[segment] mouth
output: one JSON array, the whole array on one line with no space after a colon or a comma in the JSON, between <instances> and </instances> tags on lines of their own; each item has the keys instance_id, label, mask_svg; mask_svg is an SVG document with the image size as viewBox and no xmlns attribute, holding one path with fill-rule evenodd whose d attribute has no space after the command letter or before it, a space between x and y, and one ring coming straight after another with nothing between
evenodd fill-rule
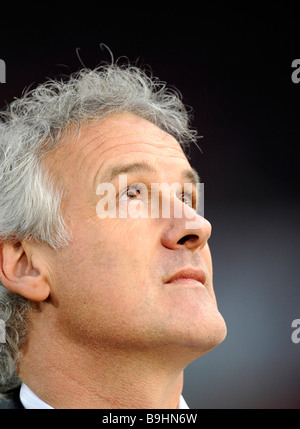
<instances>
[{"instance_id":1,"label":"mouth","mask_svg":"<svg viewBox=\"0 0 300 429\"><path fill-rule=\"evenodd\" d=\"M177 272L169 278L168 279L164 284L176 284L183 283L181 284L200 286L204 286L206 281L206 274L204 270L202 269L184 269Z\"/></svg>"}]
</instances>

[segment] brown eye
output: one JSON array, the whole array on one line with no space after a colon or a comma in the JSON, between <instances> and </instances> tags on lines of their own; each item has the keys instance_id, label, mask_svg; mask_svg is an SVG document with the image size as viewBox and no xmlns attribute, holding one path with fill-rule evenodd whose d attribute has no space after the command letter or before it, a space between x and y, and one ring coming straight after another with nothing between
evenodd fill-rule
<instances>
[{"instance_id":1,"label":"brown eye","mask_svg":"<svg viewBox=\"0 0 300 429\"><path fill-rule=\"evenodd\" d=\"M139 196L141 192L140 191L140 190L133 187L128 187L130 188L127 188L126 192L126 196L130 199L135 199L135 197Z\"/></svg>"},{"instance_id":2,"label":"brown eye","mask_svg":"<svg viewBox=\"0 0 300 429\"><path fill-rule=\"evenodd\" d=\"M183 193L181 196L181 201L185 204L191 206L189 207L193 207L193 195L188 193Z\"/></svg>"},{"instance_id":3,"label":"brown eye","mask_svg":"<svg viewBox=\"0 0 300 429\"><path fill-rule=\"evenodd\" d=\"M120 195L120 200L133 200L139 198L146 198L147 196L147 190L146 186L140 183L134 183L122 191Z\"/></svg>"}]
</instances>

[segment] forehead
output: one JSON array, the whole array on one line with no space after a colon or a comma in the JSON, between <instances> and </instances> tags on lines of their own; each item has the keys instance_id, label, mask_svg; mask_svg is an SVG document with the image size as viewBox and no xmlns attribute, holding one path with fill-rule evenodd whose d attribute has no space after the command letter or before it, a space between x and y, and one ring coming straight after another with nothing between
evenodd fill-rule
<instances>
[{"instance_id":1,"label":"forehead","mask_svg":"<svg viewBox=\"0 0 300 429\"><path fill-rule=\"evenodd\" d=\"M127 113L122 113L109 116L94 126L83 127L80 139L80 147L88 154L90 149L99 149L103 156L110 157L111 154L122 154L128 152L141 151L154 153L152 155L158 155L165 156L169 154L185 157L183 151L176 139L150 122L136 115Z\"/></svg>"},{"instance_id":2,"label":"forehead","mask_svg":"<svg viewBox=\"0 0 300 429\"><path fill-rule=\"evenodd\" d=\"M189 166L187 159L180 145L175 138L150 122L136 115L127 113L122 113L109 116L103 119L99 123L83 124L78 135L74 138L70 138L65 140L64 144L60 146L54 156L54 163L51 162L58 174L66 178L76 176L80 173L87 179L91 178L97 170L97 176L105 170L118 162L126 162L134 160L146 160L152 163L157 163L157 166L166 167L174 162L182 164L183 168Z\"/></svg>"}]
</instances>

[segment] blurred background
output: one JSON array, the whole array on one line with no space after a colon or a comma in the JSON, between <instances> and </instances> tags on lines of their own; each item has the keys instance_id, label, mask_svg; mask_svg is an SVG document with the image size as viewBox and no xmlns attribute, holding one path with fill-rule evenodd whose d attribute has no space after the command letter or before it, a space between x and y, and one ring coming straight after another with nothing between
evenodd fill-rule
<instances>
[{"instance_id":1,"label":"blurred background","mask_svg":"<svg viewBox=\"0 0 300 429\"><path fill-rule=\"evenodd\" d=\"M292 321L300 318L300 234L299 155L300 127L300 85L292 82L292 61L300 57L300 40L296 22L292 20L293 11L276 5L276 18L270 12L263 17L245 7L244 12L206 13L199 3L198 9L162 11L161 7L150 4L139 10L129 6L95 10L83 4L76 18L62 19L57 12L43 11L43 19L38 11L28 9L21 24L15 22L14 15L6 16L1 25L0 54L6 65L6 83L0 84L0 108L22 94L25 87L34 87L46 79L77 71L82 67L76 49L86 67L93 68L103 61L110 61L109 51L100 49L100 43L105 43L112 51L115 59L123 55L143 66L150 66L154 74L182 93L184 103L193 108L193 125L203 137L199 141L202 153L195 147L191 147L191 163L198 171L205 186L205 215L214 227L210 243L214 264L214 281L219 307L227 323L228 335L221 345L189 366L185 373L184 397L191 408L300 408L300 345L292 342Z\"/></svg>"}]
</instances>

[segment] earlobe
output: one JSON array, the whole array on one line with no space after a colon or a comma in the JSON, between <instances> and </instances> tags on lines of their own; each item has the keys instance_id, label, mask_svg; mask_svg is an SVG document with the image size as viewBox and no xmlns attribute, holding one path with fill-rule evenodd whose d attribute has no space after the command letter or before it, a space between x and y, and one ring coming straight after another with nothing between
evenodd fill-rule
<instances>
[{"instance_id":1,"label":"earlobe","mask_svg":"<svg viewBox=\"0 0 300 429\"><path fill-rule=\"evenodd\" d=\"M47 282L43 279L41 275L36 277L32 276L24 276L19 279L16 292L17 293L32 301L41 302L47 299L49 295L50 289L48 286Z\"/></svg>"},{"instance_id":2,"label":"earlobe","mask_svg":"<svg viewBox=\"0 0 300 429\"><path fill-rule=\"evenodd\" d=\"M30 300L40 302L48 298L50 292L50 288L42 266L36 258L33 265L33 257L28 246L20 243L17 244L9 242L0 244L0 280L6 288L13 292L21 295Z\"/></svg>"}]
</instances>

